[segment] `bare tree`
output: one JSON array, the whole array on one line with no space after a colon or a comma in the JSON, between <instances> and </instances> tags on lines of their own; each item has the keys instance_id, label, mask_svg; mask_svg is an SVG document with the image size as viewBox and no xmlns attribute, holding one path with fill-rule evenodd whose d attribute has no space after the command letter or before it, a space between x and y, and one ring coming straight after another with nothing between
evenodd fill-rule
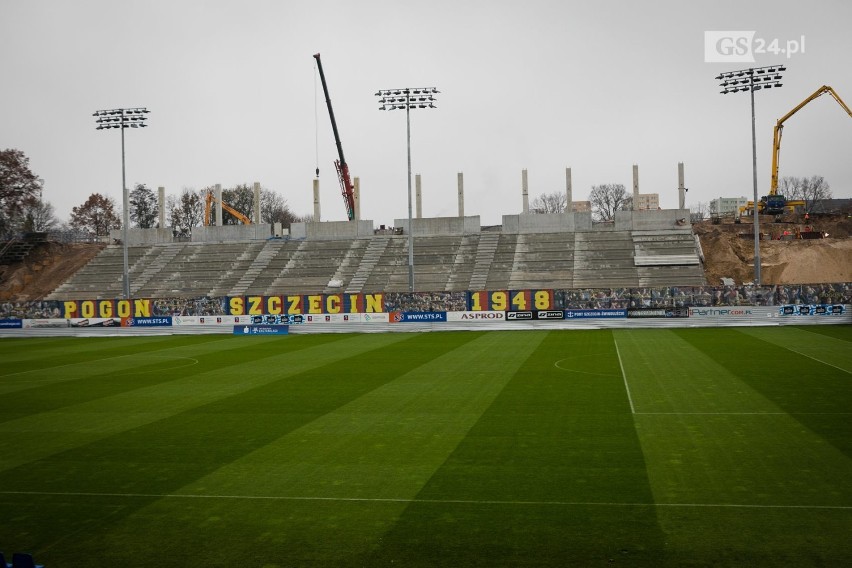
<instances>
[{"instance_id":1,"label":"bare tree","mask_svg":"<svg viewBox=\"0 0 852 568\"><path fill-rule=\"evenodd\" d=\"M69 226L75 229L82 230L100 237L109 235L110 230L121 228L121 223L115 211L115 204L113 199L98 193L93 193L82 205L72 208Z\"/></svg>"},{"instance_id":2,"label":"bare tree","mask_svg":"<svg viewBox=\"0 0 852 568\"><path fill-rule=\"evenodd\" d=\"M278 222L282 223L282 227L289 228L292 223L298 221L298 217L290 208L285 198L276 192L265 188L261 190L261 218L262 222L272 224Z\"/></svg>"},{"instance_id":3,"label":"bare tree","mask_svg":"<svg viewBox=\"0 0 852 568\"><path fill-rule=\"evenodd\" d=\"M532 203L532 212L539 214L552 213L562 213L566 211L567 205L567 195L563 192L555 192L551 193L544 193L535 198Z\"/></svg>"},{"instance_id":4,"label":"bare tree","mask_svg":"<svg viewBox=\"0 0 852 568\"><path fill-rule=\"evenodd\" d=\"M628 210L632 208L632 198L627 192L623 184L604 184L593 186L590 193L590 200L594 218L599 221L610 221L614 220L616 211L624 210Z\"/></svg>"},{"instance_id":5,"label":"bare tree","mask_svg":"<svg viewBox=\"0 0 852 568\"><path fill-rule=\"evenodd\" d=\"M25 201L23 208L24 225L23 230L26 232L47 232L57 228L58 222L54 213L54 208L50 202L46 202L36 198L30 198Z\"/></svg>"},{"instance_id":6,"label":"bare tree","mask_svg":"<svg viewBox=\"0 0 852 568\"><path fill-rule=\"evenodd\" d=\"M805 202L805 212L811 212L822 200L832 199L832 193L829 185L826 181L823 176L814 175L809 178L785 177L779 181L779 192L783 194L787 200L800 200Z\"/></svg>"},{"instance_id":7,"label":"bare tree","mask_svg":"<svg viewBox=\"0 0 852 568\"><path fill-rule=\"evenodd\" d=\"M203 223L204 207L203 201L200 193L185 187L179 197L169 196L166 207L168 220L169 224L177 235L187 236L191 234L193 228L199 226Z\"/></svg>"},{"instance_id":8,"label":"bare tree","mask_svg":"<svg viewBox=\"0 0 852 568\"><path fill-rule=\"evenodd\" d=\"M695 223L703 220L707 218L709 209L708 203L704 202L698 202L689 206L690 214L690 222Z\"/></svg>"}]
</instances>

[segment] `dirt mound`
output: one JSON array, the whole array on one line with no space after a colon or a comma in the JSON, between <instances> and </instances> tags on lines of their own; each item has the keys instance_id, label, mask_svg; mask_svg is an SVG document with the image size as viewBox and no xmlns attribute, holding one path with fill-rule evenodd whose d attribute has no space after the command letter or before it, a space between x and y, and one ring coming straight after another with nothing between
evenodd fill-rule
<instances>
[{"instance_id":1,"label":"dirt mound","mask_svg":"<svg viewBox=\"0 0 852 568\"><path fill-rule=\"evenodd\" d=\"M105 245L95 244L66 244L50 242L36 248L21 262L6 266L0 266L0 300L22 301L41 300L80 269L102 250Z\"/></svg>"},{"instance_id":2,"label":"dirt mound","mask_svg":"<svg viewBox=\"0 0 852 568\"><path fill-rule=\"evenodd\" d=\"M774 223L771 217L761 218L761 279L763 284L794 284L852 282L852 219L846 216L826 216L800 223ZM732 278L738 284L754 281L754 234L752 225L728 223L715 225L708 221L694 224L694 232L699 236L705 259L705 276L709 285L721 285L721 278ZM828 233L828 239L803 239L793 238L797 233L808 229L813 232ZM785 231L791 235L791 240L777 240Z\"/></svg>"}]
</instances>

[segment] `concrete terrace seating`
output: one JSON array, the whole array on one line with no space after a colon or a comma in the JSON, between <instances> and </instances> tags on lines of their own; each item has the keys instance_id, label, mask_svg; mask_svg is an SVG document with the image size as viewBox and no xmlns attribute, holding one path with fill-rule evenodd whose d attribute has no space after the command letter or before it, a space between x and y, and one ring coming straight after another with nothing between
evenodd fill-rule
<instances>
[{"instance_id":1,"label":"concrete terrace seating","mask_svg":"<svg viewBox=\"0 0 852 568\"><path fill-rule=\"evenodd\" d=\"M112 245L107 247L91 260L68 280L55 289L46 299L56 300L116 298L123 296L123 250L121 246ZM128 247L128 263L131 280L141 273L146 262L144 259L155 253L154 247L148 246L141 247Z\"/></svg>"},{"instance_id":2,"label":"concrete terrace seating","mask_svg":"<svg viewBox=\"0 0 852 568\"><path fill-rule=\"evenodd\" d=\"M618 288L668 286L699 286L706 284L693 235L689 228L657 230L560 232L546 233L505 233L490 231L471 234L418 236L414 237L414 274L416 291L462 291L469 290ZM286 294L408 292L408 236L381 234L367 237L332 240L275 240L226 243L174 243L129 247L129 259L132 295L136 297L185 297ZM58 289L48 299L93 299L122 297L123 248L110 245Z\"/></svg>"}]
</instances>

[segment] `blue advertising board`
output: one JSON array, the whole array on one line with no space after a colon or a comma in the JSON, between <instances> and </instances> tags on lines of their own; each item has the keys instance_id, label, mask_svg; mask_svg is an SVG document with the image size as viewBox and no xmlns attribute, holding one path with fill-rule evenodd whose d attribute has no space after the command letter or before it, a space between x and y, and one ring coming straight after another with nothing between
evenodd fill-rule
<instances>
[{"instance_id":1,"label":"blue advertising board","mask_svg":"<svg viewBox=\"0 0 852 568\"><path fill-rule=\"evenodd\" d=\"M251 325L235 325L233 328L233 335L284 335L289 333L289 325L268 325L264 324L260 325L255 324Z\"/></svg>"},{"instance_id":2,"label":"blue advertising board","mask_svg":"<svg viewBox=\"0 0 852 568\"><path fill-rule=\"evenodd\" d=\"M7 318L5 319L0 319L0 329L18 329L23 327L23 320L14 318Z\"/></svg>"},{"instance_id":3,"label":"blue advertising board","mask_svg":"<svg viewBox=\"0 0 852 568\"><path fill-rule=\"evenodd\" d=\"M171 316L160 316L158 317L154 317L132 318L132 326L137 327L170 327L174 324Z\"/></svg>"},{"instance_id":4,"label":"blue advertising board","mask_svg":"<svg viewBox=\"0 0 852 568\"><path fill-rule=\"evenodd\" d=\"M391 320L394 323L402 322L413 323L421 323L444 322L448 321L446 312L393 312Z\"/></svg>"},{"instance_id":5,"label":"blue advertising board","mask_svg":"<svg viewBox=\"0 0 852 568\"><path fill-rule=\"evenodd\" d=\"M627 318L627 309L590 309L586 310L582 309L571 309L569 310L564 310L565 314L565 319L581 319L602 318L606 319L619 318Z\"/></svg>"}]
</instances>

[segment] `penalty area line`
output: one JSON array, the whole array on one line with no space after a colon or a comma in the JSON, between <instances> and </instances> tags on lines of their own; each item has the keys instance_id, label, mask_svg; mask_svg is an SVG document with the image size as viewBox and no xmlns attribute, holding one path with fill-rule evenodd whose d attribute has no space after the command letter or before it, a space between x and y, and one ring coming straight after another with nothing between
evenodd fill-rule
<instances>
[{"instance_id":1,"label":"penalty area line","mask_svg":"<svg viewBox=\"0 0 852 568\"><path fill-rule=\"evenodd\" d=\"M130 498L234 500L329 502L419 503L434 504L467 505L536 506L643 507L694 508L785 509L852 510L852 506L834 505L796 505L762 504L710 503L652 503L630 502L593 502L546 500L481 500L447 499L391 498L299 496L228 495L192 494L103 493L93 492L52 492L30 491L0 491L0 495L79 497L97 497Z\"/></svg>"}]
</instances>

